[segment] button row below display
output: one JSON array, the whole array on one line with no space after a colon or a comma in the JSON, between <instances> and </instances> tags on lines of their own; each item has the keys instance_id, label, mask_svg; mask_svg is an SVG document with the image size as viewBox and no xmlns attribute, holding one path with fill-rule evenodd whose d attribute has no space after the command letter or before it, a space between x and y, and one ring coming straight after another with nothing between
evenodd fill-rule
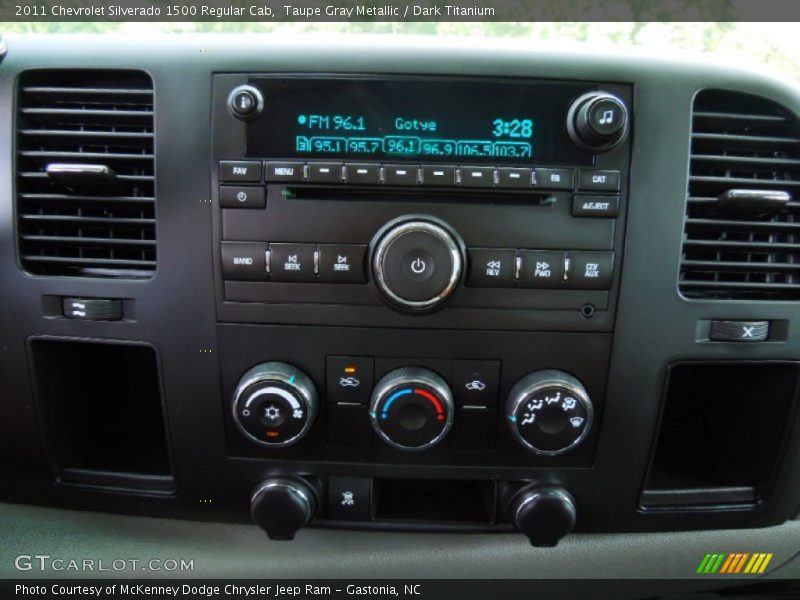
<instances>
[{"instance_id":1,"label":"button row below display","mask_svg":"<svg viewBox=\"0 0 800 600\"><path fill-rule=\"evenodd\" d=\"M574 190L576 181L575 170L570 168L541 168L439 165L398 165L369 163L315 162L284 162L270 161L266 163L265 176L266 182L302 183L417 186L415 185L479 188ZM579 190L617 192L620 186L620 171L610 170L580 169L577 180ZM262 164L256 161L220 161L220 180L226 182L261 182Z\"/></svg>"},{"instance_id":2,"label":"button row below display","mask_svg":"<svg viewBox=\"0 0 800 600\"><path fill-rule=\"evenodd\" d=\"M515 287L539 289L610 289L612 281L614 253L610 251L561 251L469 248L470 266L468 285L476 287Z\"/></svg>"},{"instance_id":3,"label":"button row below display","mask_svg":"<svg viewBox=\"0 0 800 600\"><path fill-rule=\"evenodd\" d=\"M285 282L362 283L366 281L364 269L366 246L341 244L320 244L241 242L224 241L222 245L222 266L223 278L229 280L251 280Z\"/></svg>"}]
</instances>

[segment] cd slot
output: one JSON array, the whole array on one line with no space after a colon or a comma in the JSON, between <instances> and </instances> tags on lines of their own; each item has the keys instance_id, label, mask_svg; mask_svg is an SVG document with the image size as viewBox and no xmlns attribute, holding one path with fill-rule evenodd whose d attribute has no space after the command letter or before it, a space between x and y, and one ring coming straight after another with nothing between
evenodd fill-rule
<instances>
[{"instance_id":1,"label":"cd slot","mask_svg":"<svg viewBox=\"0 0 800 600\"><path fill-rule=\"evenodd\" d=\"M524 190L510 190L455 188L446 189L422 186L411 189L389 189L375 186L369 187L317 186L305 184L293 186L287 186L280 191L287 200L332 201L378 201L390 203L397 202L430 202L433 195L437 203L458 203L503 204L550 205L556 201L556 196L551 192Z\"/></svg>"}]
</instances>

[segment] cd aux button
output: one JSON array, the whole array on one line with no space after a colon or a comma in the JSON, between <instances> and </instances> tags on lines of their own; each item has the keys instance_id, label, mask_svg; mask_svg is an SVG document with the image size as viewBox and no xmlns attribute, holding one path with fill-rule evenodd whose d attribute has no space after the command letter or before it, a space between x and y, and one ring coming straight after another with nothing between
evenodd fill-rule
<instances>
[{"instance_id":1,"label":"cd aux button","mask_svg":"<svg viewBox=\"0 0 800 600\"><path fill-rule=\"evenodd\" d=\"M569 253L570 261L570 269L567 287L575 289L595 289L606 290L611 288L613 269L613 252L607 251L577 251Z\"/></svg>"}]
</instances>

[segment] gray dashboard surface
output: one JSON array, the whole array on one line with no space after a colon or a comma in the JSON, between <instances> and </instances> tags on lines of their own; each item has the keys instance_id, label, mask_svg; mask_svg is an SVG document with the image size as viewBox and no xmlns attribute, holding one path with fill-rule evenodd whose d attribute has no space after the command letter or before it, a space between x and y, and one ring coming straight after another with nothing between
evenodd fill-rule
<instances>
[{"instance_id":1,"label":"gray dashboard surface","mask_svg":"<svg viewBox=\"0 0 800 600\"><path fill-rule=\"evenodd\" d=\"M177 575L201 578L408 578L418 580L428 578L629 578L689 578L675 589L713 587L753 582L753 576L729 576L722 582L718 576L695 576L696 567L707 552L761 551L775 553L766 578L800 578L800 521L795 520L776 527L762 529L608 535L604 534L567 536L555 549L532 548L523 536L516 534L491 535L382 533L308 529L301 531L293 542L272 542L255 526L195 522L81 512L0 503L0 530L3 542L0 551L0 578L142 576L135 571L97 573L65 571L43 573L17 570L14 565L17 555L47 554L54 558L103 560L106 564L117 558L146 560L167 558L194 560L194 571ZM149 572L150 577L169 577L168 573Z\"/></svg>"}]
</instances>

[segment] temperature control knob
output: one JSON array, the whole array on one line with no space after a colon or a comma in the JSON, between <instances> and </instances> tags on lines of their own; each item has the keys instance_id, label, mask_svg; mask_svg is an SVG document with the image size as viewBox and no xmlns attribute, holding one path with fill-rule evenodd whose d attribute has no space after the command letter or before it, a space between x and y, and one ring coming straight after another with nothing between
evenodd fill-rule
<instances>
[{"instance_id":1,"label":"temperature control knob","mask_svg":"<svg viewBox=\"0 0 800 600\"><path fill-rule=\"evenodd\" d=\"M422 450L432 447L445 438L453 423L453 399L451 391L445 381L438 375L430 370L416 367L405 367L387 373L375 386L370 402L370 415L373 428L384 442L395 448L403 450Z\"/></svg>"},{"instance_id":2,"label":"temperature control knob","mask_svg":"<svg viewBox=\"0 0 800 600\"><path fill-rule=\"evenodd\" d=\"M622 100L613 95L603 92L592 92L584 95L575 100L568 113L568 131L573 141L582 148L591 152L596 153L609 151L624 140L628 131L628 115L626 107Z\"/></svg>"},{"instance_id":3,"label":"temperature control knob","mask_svg":"<svg viewBox=\"0 0 800 600\"><path fill-rule=\"evenodd\" d=\"M304 437L312 425L317 413L317 393L313 383L303 372L288 364L279 362L267 362L255 366L244 374L234 393L232 410L235 423L243 434L257 443L272 447L281 447L293 444Z\"/></svg>"},{"instance_id":4,"label":"temperature control knob","mask_svg":"<svg viewBox=\"0 0 800 600\"><path fill-rule=\"evenodd\" d=\"M514 437L526 448L539 454L556 455L563 453L579 445L589 433L592 421L592 404L584 386L574 377L559 370L544 370L532 373L522 378L512 389L506 402L505 416Z\"/></svg>"}]
</instances>

